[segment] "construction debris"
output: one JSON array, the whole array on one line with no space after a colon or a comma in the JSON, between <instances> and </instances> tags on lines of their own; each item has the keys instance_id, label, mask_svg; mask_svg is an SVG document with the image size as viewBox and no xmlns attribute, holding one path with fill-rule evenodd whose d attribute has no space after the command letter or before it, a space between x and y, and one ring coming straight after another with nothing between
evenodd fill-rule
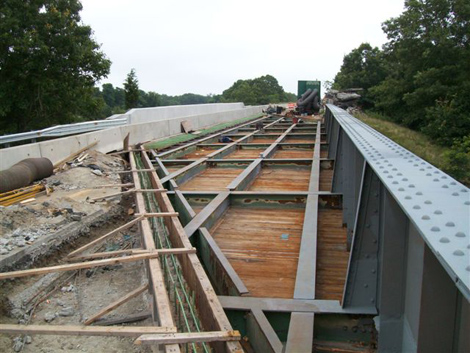
<instances>
[{"instance_id":1,"label":"construction debris","mask_svg":"<svg viewBox=\"0 0 470 353\"><path fill-rule=\"evenodd\" d=\"M123 170L122 160L116 157L108 156L95 151L89 151L78 154L70 163L66 163L55 174L45 179L41 180L39 184L8 192L0 195L0 269L17 265L27 258L28 263L35 261L35 257L47 251L50 247L49 239L55 233L67 228L71 223L76 223L79 229L86 229L89 220L93 219L95 214L106 212L112 208L118 210L116 206L120 199L105 204L95 205L85 202L86 198L90 196L104 196L120 191L121 175L113 172ZM31 246L37 247L34 257L26 254L21 255L22 251ZM93 174L94 169L102 171L102 175L98 176ZM115 185L117 187L109 187L96 190L102 185L110 186ZM70 235L79 233L71 230ZM26 203L18 203L22 201L29 201Z\"/></svg>"},{"instance_id":2,"label":"construction debris","mask_svg":"<svg viewBox=\"0 0 470 353\"><path fill-rule=\"evenodd\" d=\"M329 90L325 95L324 102L327 104L334 104L338 106L343 109L346 109L350 107L356 107L361 96L360 93L364 90L361 88L350 88L352 89L347 89L339 91L340 90Z\"/></svg>"}]
</instances>

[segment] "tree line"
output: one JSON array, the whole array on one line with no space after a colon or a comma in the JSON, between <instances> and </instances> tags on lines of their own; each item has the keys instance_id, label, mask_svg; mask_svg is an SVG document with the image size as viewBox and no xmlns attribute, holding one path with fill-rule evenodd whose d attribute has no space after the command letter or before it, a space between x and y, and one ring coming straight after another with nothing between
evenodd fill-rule
<instances>
[{"instance_id":1,"label":"tree line","mask_svg":"<svg viewBox=\"0 0 470 353\"><path fill-rule=\"evenodd\" d=\"M59 124L101 119L117 113L122 113L131 108L189 104L196 104L241 101L248 105L284 102L288 100L295 100L295 96L284 91L275 78L269 75L249 80L239 80L221 94L200 95L191 93L175 96L143 91L139 89L136 71L132 69L123 82L123 88L107 84L97 87L98 83L110 73L111 61L92 37L93 32L91 28L83 24L80 17L82 6L80 0L50 0L32 1L2 0L0 7L0 134L7 134L35 130Z\"/></svg>"},{"instance_id":2,"label":"tree line","mask_svg":"<svg viewBox=\"0 0 470 353\"><path fill-rule=\"evenodd\" d=\"M380 49L365 42L345 56L340 70L334 78L333 88L341 89L355 87L363 88L362 106L382 114L392 121L424 133L437 143L444 146L452 146L453 153L450 157L455 163L465 165L470 169L470 8L468 0L406 0L403 14L384 22L382 28L387 36L388 42ZM462 171L462 165L455 168Z\"/></svg>"},{"instance_id":3,"label":"tree line","mask_svg":"<svg viewBox=\"0 0 470 353\"><path fill-rule=\"evenodd\" d=\"M129 109L162 106L216 103L242 102L246 105L262 105L273 103L287 102L296 100L295 94L285 92L283 88L279 84L276 78L270 75L262 76L258 78L245 80L238 80L229 88L224 90L222 94L217 94L202 95L191 93L173 96L157 93L152 91L146 92L140 89L138 83L137 75L134 69L132 69L124 82L124 88L115 87L111 84L103 84L101 89L96 88L95 93L100 109L93 115L89 117L92 119L101 119L109 116L113 114L123 113Z\"/></svg>"}]
</instances>

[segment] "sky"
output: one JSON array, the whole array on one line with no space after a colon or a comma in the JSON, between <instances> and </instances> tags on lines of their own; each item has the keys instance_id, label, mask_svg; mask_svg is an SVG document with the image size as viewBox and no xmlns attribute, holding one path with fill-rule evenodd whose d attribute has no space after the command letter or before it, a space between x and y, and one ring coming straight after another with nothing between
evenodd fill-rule
<instances>
[{"instance_id":1,"label":"sky","mask_svg":"<svg viewBox=\"0 0 470 353\"><path fill-rule=\"evenodd\" d=\"M100 83L110 83L121 88L130 69L135 68L141 89L169 95L180 95L185 93L210 94L220 94L239 79L250 79L269 74L276 78L285 91L296 93L298 80L332 80L340 68L344 56L364 42L380 47L387 41L381 27L382 22L403 12L404 0L292 0L288 1L242 0L159 1L149 0L82 0L83 9L81 13L82 21L93 28L94 37L112 63L110 75Z\"/></svg>"}]
</instances>

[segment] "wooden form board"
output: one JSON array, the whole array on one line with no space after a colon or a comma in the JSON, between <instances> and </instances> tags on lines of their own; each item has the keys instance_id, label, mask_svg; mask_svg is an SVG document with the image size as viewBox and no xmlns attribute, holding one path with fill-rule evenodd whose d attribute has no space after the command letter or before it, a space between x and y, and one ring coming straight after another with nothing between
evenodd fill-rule
<instances>
[{"instance_id":1,"label":"wooden form board","mask_svg":"<svg viewBox=\"0 0 470 353\"><path fill-rule=\"evenodd\" d=\"M174 327L175 325L171 311L171 304L168 296L168 292L165 285L163 273L159 259L152 259L147 261L147 268L149 280L149 289L152 296L152 307L153 320L156 325ZM143 247L148 250L155 250L156 248L152 232L148 218L143 218L140 223L140 227L142 238ZM146 213L144 197L142 193L136 193L135 196L137 212ZM139 176L137 172L133 172L132 175L136 188L142 188ZM129 153L129 158L131 169L138 169L135 159L134 153ZM167 351L180 352L179 345L172 345L164 347ZM146 165L146 169L151 169L152 165ZM161 186L153 188L162 189L164 188Z\"/></svg>"},{"instance_id":2,"label":"wooden form board","mask_svg":"<svg viewBox=\"0 0 470 353\"><path fill-rule=\"evenodd\" d=\"M183 254L179 260L181 265L184 278L189 286L196 294L196 304L201 322L205 330L212 331L231 331L232 327L204 270L196 254ZM180 247L193 248L178 218L175 217L163 218L170 233L170 239L174 247ZM243 350L238 342L228 342L224 344L218 343L214 344L215 348L222 351L243 353ZM156 195L161 211L168 212L174 212L174 209L166 193ZM152 186L159 189L164 187L163 186L155 171L150 174ZM143 148L141 155L145 168L150 168L152 164Z\"/></svg>"}]
</instances>

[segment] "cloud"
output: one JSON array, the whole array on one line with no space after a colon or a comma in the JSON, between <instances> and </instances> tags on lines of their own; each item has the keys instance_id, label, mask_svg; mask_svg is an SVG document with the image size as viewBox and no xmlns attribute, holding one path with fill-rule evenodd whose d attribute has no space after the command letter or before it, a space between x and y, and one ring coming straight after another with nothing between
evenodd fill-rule
<instances>
[{"instance_id":1,"label":"cloud","mask_svg":"<svg viewBox=\"0 0 470 353\"><path fill-rule=\"evenodd\" d=\"M286 91L296 92L297 80L308 79L332 80L342 64L343 56L363 42L368 42L375 46L381 46L387 40L381 29L382 22L401 13L403 9L403 0L358 0L354 2L342 0L322 1L304 1L296 0L288 2L244 0L234 1L166 1L136 0L132 1L116 0L83 0L82 21L93 28L96 40L102 44L102 49L112 61L111 73L106 81L120 87L131 68L135 68L141 89L174 95L190 92L199 94L220 93L238 79L254 78L266 74L274 75Z\"/></svg>"}]
</instances>

